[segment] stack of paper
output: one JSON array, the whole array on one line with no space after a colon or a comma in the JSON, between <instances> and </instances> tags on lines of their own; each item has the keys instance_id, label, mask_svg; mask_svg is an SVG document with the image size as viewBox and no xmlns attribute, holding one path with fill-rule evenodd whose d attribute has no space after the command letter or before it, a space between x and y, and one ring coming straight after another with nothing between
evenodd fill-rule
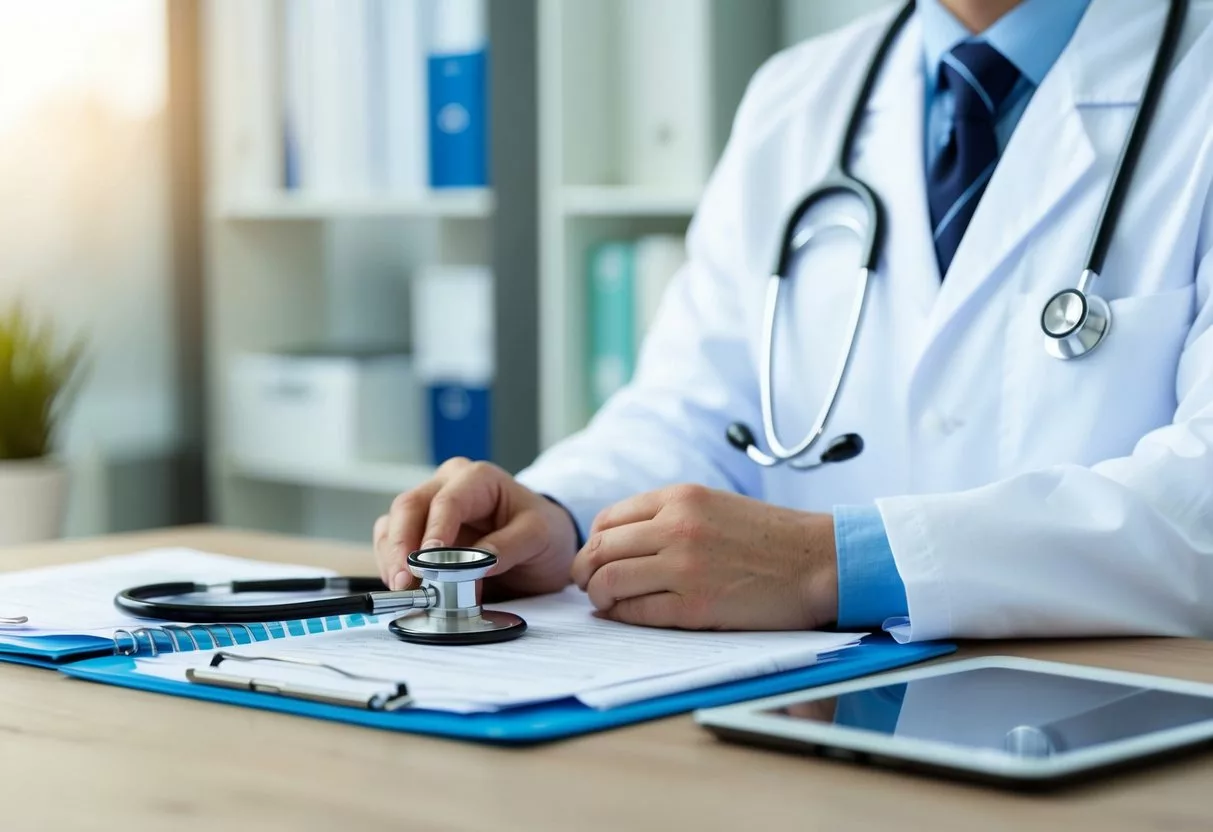
<instances>
[{"instance_id":1,"label":"stack of paper","mask_svg":"<svg viewBox=\"0 0 1213 832\"><path fill-rule=\"evenodd\" d=\"M51 566L0 575L0 618L27 617L24 625L0 627L0 644L32 637L91 634L110 637L115 629L141 624L161 624L170 622L148 622L122 613L114 605L114 595L133 586L172 581L216 583L245 579L331 576L336 573L329 570L251 560L181 548L162 548L79 563Z\"/></svg>"},{"instance_id":2,"label":"stack of paper","mask_svg":"<svg viewBox=\"0 0 1213 832\"><path fill-rule=\"evenodd\" d=\"M452 647L415 645L398 640L380 624L361 629L318 634L302 639L237 646L223 651L245 657L262 657L288 661L221 661L222 672L260 681L294 683L352 693L365 691L368 684L314 665L323 663L352 676L376 678L406 686L417 708L459 712L494 711L528 704L574 698L593 708L609 708L666 694L817 664L828 654L857 644L862 634L791 631L775 632L695 632L644 628L595 618L587 597L574 587L560 593L496 606L526 618L529 630L517 640L496 644ZM184 681L187 668L209 667L214 651L200 651L137 660L139 673Z\"/></svg>"}]
</instances>

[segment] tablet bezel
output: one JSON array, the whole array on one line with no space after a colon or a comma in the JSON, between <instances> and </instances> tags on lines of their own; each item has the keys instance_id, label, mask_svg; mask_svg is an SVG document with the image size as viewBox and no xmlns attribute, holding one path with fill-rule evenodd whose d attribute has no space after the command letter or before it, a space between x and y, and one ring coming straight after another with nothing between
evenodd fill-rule
<instances>
[{"instance_id":1,"label":"tablet bezel","mask_svg":"<svg viewBox=\"0 0 1213 832\"><path fill-rule=\"evenodd\" d=\"M694 721L722 739L762 745L880 766L918 767L1007 784L1038 786L1070 781L1076 778L1213 741L1213 719L1086 748L1047 758L1016 758L990 750L972 750L933 741L881 734L856 728L763 713L770 709L904 682L986 668L1002 668L1033 671L1198 696L1213 699L1213 685L1145 674L1053 661L1006 656L985 656L878 674L863 678L730 705L695 710Z\"/></svg>"}]
</instances>

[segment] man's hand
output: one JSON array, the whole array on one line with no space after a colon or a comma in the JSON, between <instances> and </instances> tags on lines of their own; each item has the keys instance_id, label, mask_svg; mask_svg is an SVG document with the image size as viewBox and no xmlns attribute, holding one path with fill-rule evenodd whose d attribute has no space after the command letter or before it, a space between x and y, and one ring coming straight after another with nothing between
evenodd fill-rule
<instances>
[{"instance_id":1,"label":"man's hand","mask_svg":"<svg viewBox=\"0 0 1213 832\"><path fill-rule=\"evenodd\" d=\"M486 462L471 462L462 458L449 460L441 466L432 480L394 499L389 514L379 517L374 526L374 546L381 578L391 590L410 589L417 581L404 565L407 554L418 549L442 546L472 546L489 550L500 558L485 585L509 595L540 594L559 590L570 584L570 564L576 550L577 532L570 517L561 507L526 488L503 470Z\"/></svg>"},{"instance_id":2,"label":"man's hand","mask_svg":"<svg viewBox=\"0 0 1213 832\"><path fill-rule=\"evenodd\" d=\"M695 486L679 486L635 496L603 511L594 522L589 539L574 561L571 575L579 587L587 591L600 615L621 622L668 628L734 630L816 629L837 619L837 578L832 517L776 507L748 498Z\"/></svg>"}]
</instances>

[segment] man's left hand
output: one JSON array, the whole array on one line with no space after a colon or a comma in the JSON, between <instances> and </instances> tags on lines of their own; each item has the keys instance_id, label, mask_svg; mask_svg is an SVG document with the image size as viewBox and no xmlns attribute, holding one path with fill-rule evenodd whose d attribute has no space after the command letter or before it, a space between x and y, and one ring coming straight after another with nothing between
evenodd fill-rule
<instances>
[{"instance_id":1,"label":"man's left hand","mask_svg":"<svg viewBox=\"0 0 1213 832\"><path fill-rule=\"evenodd\" d=\"M588 540L573 562L572 579L588 594L601 617L632 624L681 629L744 630L817 629L837 618L837 569L832 516L782 508L736 495L687 484L638 495L604 510L595 520Z\"/></svg>"}]
</instances>

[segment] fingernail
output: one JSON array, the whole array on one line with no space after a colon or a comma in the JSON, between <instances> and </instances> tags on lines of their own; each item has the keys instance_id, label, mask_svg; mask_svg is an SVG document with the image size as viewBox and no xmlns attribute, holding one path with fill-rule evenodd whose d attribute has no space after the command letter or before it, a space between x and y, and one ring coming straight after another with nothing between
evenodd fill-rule
<instances>
[{"instance_id":1,"label":"fingernail","mask_svg":"<svg viewBox=\"0 0 1213 832\"><path fill-rule=\"evenodd\" d=\"M430 539L421 544L421 549L442 548L444 545L443 541L436 539Z\"/></svg>"},{"instance_id":2,"label":"fingernail","mask_svg":"<svg viewBox=\"0 0 1213 832\"><path fill-rule=\"evenodd\" d=\"M409 573L405 571L401 571L392 578L391 587L392 591L402 591L406 588L408 581Z\"/></svg>"}]
</instances>

